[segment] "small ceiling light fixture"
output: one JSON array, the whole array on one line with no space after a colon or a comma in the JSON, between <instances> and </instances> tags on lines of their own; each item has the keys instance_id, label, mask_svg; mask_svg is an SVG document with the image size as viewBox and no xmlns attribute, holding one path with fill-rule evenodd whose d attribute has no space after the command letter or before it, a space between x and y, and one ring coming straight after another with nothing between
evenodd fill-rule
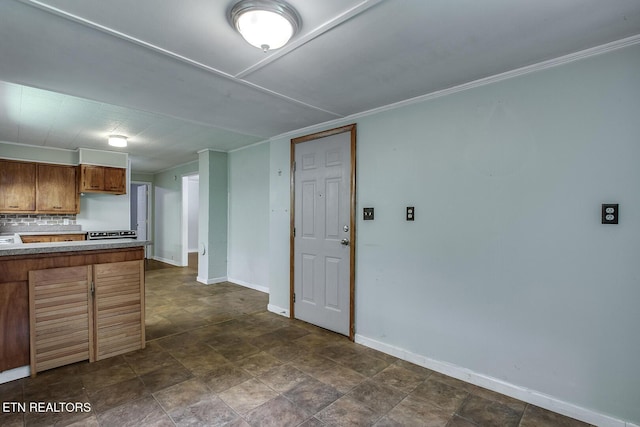
<instances>
[{"instance_id":1,"label":"small ceiling light fixture","mask_svg":"<svg viewBox=\"0 0 640 427\"><path fill-rule=\"evenodd\" d=\"M110 135L108 138L108 144L115 147L126 147L127 145L127 137L120 135Z\"/></svg>"},{"instance_id":2,"label":"small ceiling light fixture","mask_svg":"<svg viewBox=\"0 0 640 427\"><path fill-rule=\"evenodd\" d=\"M301 20L295 9L286 3L280 0L241 0L232 7L229 13L229 20L236 29L248 43L263 50L264 52L284 46L299 29L301 25Z\"/></svg>"}]
</instances>

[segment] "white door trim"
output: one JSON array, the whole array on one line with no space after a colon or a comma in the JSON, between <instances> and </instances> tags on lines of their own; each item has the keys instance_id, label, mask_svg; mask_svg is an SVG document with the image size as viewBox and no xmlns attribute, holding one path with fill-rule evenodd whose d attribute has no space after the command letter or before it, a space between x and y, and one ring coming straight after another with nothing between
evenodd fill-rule
<instances>
[{"instance_id":1,"label":"white door trim","mask_svg":"<svg viewBox=\"0 0 640 427\"><path fill-rule=\"evenodd\" d=\"M147 206L146 213L146 237L148 241L153 241L151 233L153 229L153 225L152 222L153 218L153 214L152 210L153 206L152 196L153 184L152 182L144 181L131 181L129 185L129 190L132 184L140 185L144 185L146 188L146 202ZM152 258L150 249L152 245L146 245L145 248L145 258ZM133 229L133 224L131 224L129 229Z\"/></svg>"},{"instance_id":2,"label":"white door trim","mask_svg":"<svg viewBox=\"0 0 640 427\"><path fill-rule=\"evenodd\" d=\"M182 183L181 187L182 197L181 233L181 239L182 249L180 266L188 266L188 256L189 250L188 246L189 226L188 213L189 215L189 178L193 176L199 176L199 172L191 172L181 175Z\"/></svg>"}]
</instances>

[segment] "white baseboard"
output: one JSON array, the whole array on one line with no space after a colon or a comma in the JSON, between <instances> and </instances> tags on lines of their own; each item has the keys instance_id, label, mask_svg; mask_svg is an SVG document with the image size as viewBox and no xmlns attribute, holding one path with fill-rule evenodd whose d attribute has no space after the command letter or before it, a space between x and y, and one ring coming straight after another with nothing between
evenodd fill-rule
<instances>
[{"instance_id":1,"label":"white baseboard","mask_svg":"<svg viewBox=\"0 0 640 427\"><path fill-rule=\"evenodd\" d=\"M0 384L6 383L12 381L19 379L28 377L31 375L30 366L24 366L20 367L1 372L0 373Z\"/></svg>"},{"instance_id":2,"label":"white baseboard","mask_svg":"<svg viewBox=\"0 0 640 427\"><path fill-rule=\"evenodd\" d=\"M168 264L179 267L185 267L182 265L177 261L163 258L158 256L154 256L153 258L154 260Z\"/></svg>"},{"instance_id":3,"label":"white baseboard","mask_svg":"<svg viewBox=\"0 0 640 427\"><path fill-rule=\"evenodd\" d=\"M207 285L219 283L228 281L227 276L223 277L215 278L208 279L202 278L198 276L196 279L199 283L202 283Z\"/></svg>"},{"instance_id":4,"label":"white baseboard","mask_svg":"<svg viewBox=\"0 0 640 427\"><path fill-rule=\"evenodd\" d=\"M271 312L288 318L290 317L290 313L289 309L285 309L271 304L268 304L267 308L269 312Z\"/></svg>"},{"instance_id":5,"label":"white baseboard","mask_svg":"<svg viewBox=\"0 0 640 427\"><path fill-rule=\"evenodd\" d=\"M269 288L265 286L250 283L242 280L236 279L230 277L229 276L228 281L236 284L268 294L269 292Z\"/></svg>"},{"instance_id":6,"label":"white baseboard","mask_svg":"<svg viewBox=\"0 0 640 427\"><path fill-rule=\"evenodd\" d=\"M355 342L401 359L461 380L523 401L563 415L583 421L601 427L639 427L634 424L617 419L607 415L560 400L555 397L516 385L452 364L436 360L357 334L355 334Z\"/></svg>"}]
</instances>

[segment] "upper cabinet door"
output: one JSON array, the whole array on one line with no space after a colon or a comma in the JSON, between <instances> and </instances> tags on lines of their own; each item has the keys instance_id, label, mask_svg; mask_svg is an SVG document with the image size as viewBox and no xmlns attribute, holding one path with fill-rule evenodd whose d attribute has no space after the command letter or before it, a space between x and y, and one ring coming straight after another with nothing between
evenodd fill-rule
<instances>
[{"instance_id":1,"label":"upper cabinet door","mask_svg":"<svg viewBox=\"0 0 640 427\"><path fill-rule=\"evenodd\" d=\"M91 192L117 194L126 194L126 168L121 168L111 167L81 164L80 167L80 192Z\"/></svg>"},{"instance_id":2,"label":"upper cabinet door","mask_svg":"<svg viewBox=\"0 0 640 427\"><path fill-rule=\"evenodd\" d=\"M0 160L0 212L33 212L36 207L36 165L33 163L19 162Z\"/></svg>"},{"instance_id":3,"label":"upper cabinet door","mask_svg":"<svg viewBox=\"0 0 640 427\"><path fill-rule=\"evenodd\" d=\"M84 164L80 166L81 168L81 177L80 190L81 192L100 191L104 191L104 169L102 166L84 165Z\"/></svg>"},{"instance_id":4,"label":"upper cabinet door","mask_svg":"<svg viewBox=\"0 0 640 427\"><path fill-rule=\"evenodd\" d=\"M118 194L126 194L126 169L122 168L104 167L104 190Z\"/></svg>"},{"instance_id":5,"label":"upper cabinet door","mask_svg":"<svg viewBox=\"0 0 640 427\"><path fill-rule=\"evenodd\" d=\"M79 213L79 195L77 189L77 167L46 164L37 164L37 189L38 193L37 204L37 210L41 212L70 213Z\"/></svg>"}]
</instances>

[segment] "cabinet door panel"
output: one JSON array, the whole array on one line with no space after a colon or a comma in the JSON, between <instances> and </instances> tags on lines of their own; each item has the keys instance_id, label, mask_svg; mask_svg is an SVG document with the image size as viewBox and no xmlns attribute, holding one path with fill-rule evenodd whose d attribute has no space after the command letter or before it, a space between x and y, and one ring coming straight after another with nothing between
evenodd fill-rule
<instances>
[{"instance_id":1,"label":"cabinet door panel","mask_svg":"<svg viewBox=\"0 0 640 427\"><path fill-rule=\"evenodd\" d=\"M43 164L38 164L37 185L37 211L41 212L56 213L78 213L77 173L77 168L74 166L66 166Z\"/></svg>"},{"instance_id":2,"label":"cabinet door panel","mask_svg":"<svg viewBox=\"0 0 640 427\"><path fill-rule=\"evenodd\" d=\"M34 211L36 206L36 165L32 163L5 161L0 161L0 212L23 212Z\"/></svg>"},{"instance_id":3,"label":"cabinet door panel","mask_svg":"<svg viewBox=\"0 0 640 427\"><path fill-rule=\"evenodd\" d=\"M84 360L94 360L93 345L93 305L90 286L92 266L79 266L29 271L30 338L31 342L31 368L32 376L41 371Z\"/></svg>"},{"instance_id":4,"label":"cabinet door panel","mask_svg":"<svg viewBox=\"0 0 640 427\"><path fill-rule=\"evenodd\" d=\"M74 241L78 241L85 240L85 234L64 234L62 235L52 235L51 237L51 241L53 242Z\"/></svg>"},{"instance_id":5,"label":"cabinet door panel","mask_svg":"<svg viewBox=\"0 0 640 427\"><path fill-rule=\"evenodd\" d=\"M21 239L24 244L35 243L50 242L52 241L52 237L47 235L23 235L22 234Z\"/></svg>"},{"instance_id":6,"label":"cabinet door panel","mask_svg":"<svg viewBox=\"0 0 640 427\"><path fill-rule=\"evenodd\" d=\"M145 343L144 316L144 265L143 260L94 265L95 301L96 360L102 359L131 351L144 348Z\"/></svg>"},{"instance_id":7,"label":"cabinet door panel","mask_svg":"<svg viewBox=\"0 0 640 427\"><path fill-rule=\"evenodd\" d=\"M104 191L104 168L101 166L81 165L81 186L80 191Z\"/></svg>"},{"instance_id":8,"label":"cabinet door panel","mask_svg":"<svg viewBox=\"0 0 640 427\"><path fill-rule=\"evenodd\" d=\"M28 292L28 283L25 281L12 282L0 283L0 372L14 368L27 365L29 362L29 326L27 321L29 309Z\"/></svg>"},{"instance_id":9,"label":"cabinet door panel","mask_svg":"<svg viewBox=\"0 0 640 427\"><path fill-rule=\"evenodd\" d=\"M104 190L106 191L113 192L119 194L126 194L126 169L121 168L105 167L104 170Z\"/></svg>"}]
</instances>

